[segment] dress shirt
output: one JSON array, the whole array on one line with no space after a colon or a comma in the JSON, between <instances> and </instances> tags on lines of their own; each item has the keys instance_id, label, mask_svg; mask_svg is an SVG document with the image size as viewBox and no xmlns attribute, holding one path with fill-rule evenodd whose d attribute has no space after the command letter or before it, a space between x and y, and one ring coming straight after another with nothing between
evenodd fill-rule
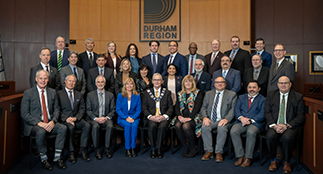
<instances>
[{"instance_id":1,"label":"dress shirt","mask_svg":"<svg viewBox=\"0 0 323 174\"><path fill-rule=\"evenodd\" d=\"M168 62L168 66L171 62L172 64L174 60L176 55L177 55L177 52L173 54L170 54Z\"/></svg>"},{"instance_id":2,"label":"dress shirt","mask_svg":"<svg viewBox=\"0 0 323 174\"><path fill-rule=\"evenodd\" d=\"M160 96L161 88L157 89L153 88L154 89L154 93L155 95L157 91L158 95L159 96ZM158 102L156 102L156 108L161 108L160 107L160 101ZM170 119L169 118L169 116L165 114L162 115L165 117L166 120ZM147 118L149 119L152 115L149 115ZM159 114L161 114L161 110L159 109Z\"/></svg>"},{"instance_id":3,"label":"dress shirt","mask_svg":"<svg viewBox=\"0 0 323 174\"><path fill-rule=\"evenodd\" d=\"M221 109L222 101L224 90L220 92L216 90L215 96L214 99L212 106L212 111L216 100L216 96L219 92L220 93L219 96L217 108L217 116L216 121L220 121L222 119L221 114ZM213 118L213 111L212 113L210 118Z\"/></svg>"},{"instance_id":4,"label":"dress shirt","mask_svg":"<svg viewBox=\"0 0 323 174\"><path fill-rule=\"evenodd\" d=\"M73 103L75 101L74 98L74 90L70 90L65 87L66 92L68 96L69 99L70 97L70 92L68 91L72 91L72 95Z\"/></svg>"},{"instance_id":5,"label":"dress shirt","mask_svg":"<svg viewBox=\"0 0 323 174\"><path fill-rule=\"evenodd\" d=\"M155 54L156 63L156 67L158 64L158 54L157 51L154 55L153 53L150 53L151 57L151 63L153 66L153 62L155 61L153 58L153 54L154 56Z\"/></svg>"},{"instance_id":6,"label":"dress shirt","mask_svg":"<svg viewBox=\"0 0 323 174\"><path fill-rule=\"evenodd\" d=\"M75 75L74 72L74 68L76 68L76 69L75 72L76 70L77 79L78 81L79 75L77 70L77 66L73 66L70 64L68 65L71 67L73 74L74 75Z\"/></svg>"},{"instance_id":7,"label":"dress shirt","mask_svg":"<svg viewBox=\"0 0 323 174\"><path fill-rule=\"evenodd\" d=\"M44 95L45 99L46 107L48 118L48 122L50 122L51 118L50 113L49 115L48 104L47 96L46 87L44 90ZM37 89L39 93L39 96L41 107L42 110L42 95L41 97L42 93L42 89L39 88L37 84ZM43 116L44 118L43 113L41 118L43 121Z\"/></svg>"},{"instance_id":8,"label":"dress shirt","mask_svg":"<svg viewBox=\"0 0 323 174\"><path fill-rule=\"evenodd\" d=\"M215 52L217 53L212 52L211 59L212 59L213 55L216 59L217 54L218 56L219 51Z\"/></svg>"},{"instance_id":9,"label":"dress shirt","mask_svg":"<svg viewBox=\"0 0 323 174\"><path fill-rule=\"evenodd\" d=\"M94 55L92 50L92 52L88 52L86 49L86 52L88 56L89 61L90 60L91 64L94 59ZM92 59L93 59L92 61L90 58L92 54ZM90 54L91 54L91 55L90 56Z\"/></svg>"},{"instance_id":10,"label":"dress shirt","mask_svg":"<svg viewBox=\"0 0 323 174\"><path fill-rule=\"evenodd\" d=\"M131 103L131 99L129 102L128 100L128 112L130 109Z\"/></svg>"},{"instance_id":11,"label":"dress shirt","mask_svg":"<svg viewBox=\"0 0 323 174\"><path fill-rule=\"evenodd\" d=\"M224 77L225 79L228 72L230 69L230 68L226 70L224 70L222 68L222 72L221 76L224 72L225 71L225 73Z\"/></svg>"},{"instance_id":12,"label":"dress shirt","mask_svg":"<svg viewBox=\"0 0 323 174\"><path fill-rule=\"evenodd\" d=\"M61 57L63 61L64 50L65 49L61 50ZM57 64L59 59L59 54L60 50L57 50Z\"/></svg>"},{"instance_id":13,"label":"dress shirt","mask_svg":"<svg viewBox=\"0 0 323 174\"><path fill-rule=\"evenodd\" d=\"M262 64L258 69L252 68L254 69L253 73L254 75L256 71L258 71L257 76L258 74L256 81L259 77L259 75L262 68Z\"/></svg>"},{"instance_id":14,"label":"dress shirt","mask_svg":"<svg viewBox=\"0 0 323 174\"><path fill-rule=\"evenodd\" d=\"M257 53L259 55L261 55L264 51L264 49L262 49L262 50L258 52L257 50Z\"/></svg>"},{"instance_id":15,"label":"dress shirt","mask_svg":"<svg viewBox=\"0 0 323 174\"><path fill-rule=\"evenodd\" d=\"M232 58L230 57L233 51L234 51L234 54L232 59L233 61L237 53L240 48L239 48L235 50L231 49L233 50L230 52L229 58Z\"/></svg>"},{"instance_id":16,"label":"dress shirt","mask_svg":"<svg viewBox=\"0 0 323 174\"><path fill-rule=\"evenodd\" d=\"M287 124L286 113L287 108L287 104L289 92L288 92L284 94L282 94L284 93L280 92L280 100L279 109L277 123L278 125L279 121L279 115L281 107L280 109L280 107L282 100L282 96L284 95L285 97L285 106L284 117L285 123L283 124ZM271 128L277 124L274 123L268 126L270 127Z\"/></svg>"},{"instance_id":17,"label":"dress shirt","mask_svg":"<svg viewBox=\"0 0 323 174\"><path fill-rule=\"evenodd\" d=\"M48 74L50 71L50 65L49 64L45 65L44 63L40 62L41 65L46 72L46 66L48 66Z\"/></svg>"},{"instance_id":18,"label":"dress shirt","mask_svg":"<svg viewBox=\"0 0 323 174\"><path fill-rule=\"evenodd\" d=\"M279 67L285 58L283 58L279 61L275 63L278 63L278 69Z\"/></svg>"},{"instance_id":19,"label":"dress shirt","mask_svg":"<svg viewBox=\"0 0 323 174\"><path fill-rule=\"evenodd\" d=\"M195 72L194 63L195 63L197 54L193 55L190 54L189 56L188 67L188 73L186 74L190 75L191 61L191 59L193 59L192 72L193 74Z\"/></svg>"},{"instance_id":20,"label":"dress shirt","mask_svg":"<svg viewBox=\"0 0 323 174\"><path fill-rule=\"evenodd\" d=\"M101 75L101 68L102 70L102 74L104 77L104 67L102 68L98 67L99 75Z\"/></svg>"}]
</instances>

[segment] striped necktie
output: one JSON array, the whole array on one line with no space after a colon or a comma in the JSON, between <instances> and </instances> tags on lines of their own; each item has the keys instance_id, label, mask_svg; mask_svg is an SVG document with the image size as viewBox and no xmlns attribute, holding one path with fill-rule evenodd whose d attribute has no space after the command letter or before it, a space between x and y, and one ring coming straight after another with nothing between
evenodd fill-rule
<instances>
[{"instance_id":1,"label":"striped necktie","mask_svg":"<svg viewBox=\"0 0 323 174\"><path fill-rule=\"evenodd\" d=\"M219 99L219 97L220 93L218 91L215 102L214 101L214 105L212 111L212 118L211 118L215 123L217 119L217 107Z\"/></svg>"},{"instance_id":2,"label":"striped necktie","mask_svg":"<svg viewBox=\"0 0 323 174\"><path fill-rule=\"evenodd\" d=\"M61 70L62 66L62 51L59 51L58 61L57 68L58 72Z\"/></svg>"}]
</instances>

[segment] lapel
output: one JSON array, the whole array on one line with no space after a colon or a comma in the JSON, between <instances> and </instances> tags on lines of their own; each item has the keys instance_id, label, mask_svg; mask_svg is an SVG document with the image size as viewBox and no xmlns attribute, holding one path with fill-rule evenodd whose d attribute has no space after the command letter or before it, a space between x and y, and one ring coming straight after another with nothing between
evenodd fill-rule
<instances>
[{"instance_id":1,"label":"lapel","mask_svg":"<svg viewBox=\"0 0 323 174\"><path fill-rule=\"evenodd\" d=\"M223 93L223 95L221 103L221 119L224 115L223 114L225 110L223 110L228 108L224 107L225 102L227 99L227 90L225 89Z\"/></svg>"},{"instance_id":2,"label":"lapel","mask_svg":"<svg viewBox=\"0 0 323 174\"><path fill-rule=\"evenodd\" d=\"M210 109L210 117L211 115L214 103L215 93L216 95L216 89L212 89L214 90L211 90L210 97L208 103L210 103L209 107Z\"/></svg>"},{"instance_id":3,"label":"lapel","mask_svg":"<svg viewBox=\"0 0 323 174\"><path fill-rule=\"evenodd\" d=\"M202 82L200 81L203 80L202 78L204 74L203 70L199 78L198 83ZM195 74L196 74L195 72L193 77L195 80Z\"/></svg>"},{"instance_id":4,"label":"lapel","mask_svg":"<svg viewBox=\"0 0 323 174\"><path fill-rule=\"evenodd\" d=\"M105 115L108 115L106 113L110 112L109 111L109 104L108 106L109 100L108 95L108 91L105 90Z\"/></svg>"},{"instance_id":5,"label":"lapel","mask_svg":"<svg viewBox=\"0 0 323 174\"><path fill-rule=\"evenodd\" d=\"M290 89L288 96L287 106L286 109L287 109L286 112L286 122L289 122L290 118L288 117L292 114L288 114L292 112L291 108L291 104L294 98L294 97L293 93L294 94Z\"/></svg>"},{"instance_id":6,"label":"lapel","mask_svg":"<svg viewBox=\"0 0 323 174\"><path fill-rule=\"evenodd\" d=\"M264 75L264 67L262 66L261 71L259 72L259 75L257 80L259 81L260 79L262 79L262 76ZM253 70L253 69L252 70ZM252 71L253 72L253 71ZM252 74L253 74L253 73Z\"/></svg>"},{"instance_id":7,"label":"lapel","mask_svg":"<svg viewBox=\"0 0 323 174\"><path fill-rule=\"evenodd\" d=\"M254 103L256 103L258 99L260 94L258 94L254 99L250 106L251 107L247 110L250 111L254 105L257 105ZM247 102L246 103L248 108L249 103L248 94L246 96Z\"/></svg>"},{"instance_id":8,"label":"lapel","mask_svg":"<svg viewBox=\"0 0 323 174\"><path fill-rule=\"evenodd\" d=\"M225 77L225 79L229 79L227 78L230 77L232 71L230 70L233 68L230 67ZM222 68L221 70L221 76L222 74Z\"/></svg>"},{"instance_id":9,"label":"lapel","mask_svg":"<svg viewBox=\"0 0 323 174\"><path fill-rule=\"evenodd\" d=\"M40 92L39 94L37 87L37 83L34 87L33 92L35 97L36 95L38 97L36 101L37 101L37 106L38 104L37 108L43 108L41 106L40 96ZM41 113L41 109L40 110Z\"/></svg>"},{"instance_id":10,"label":"lapel","mask_svg":"<svg viewBox=\"0 0 323 174\"><path fill-rule=\"evenodd\" d=\"M285 65L287 61L284 59L281 64L278 68L277 70L273 75L272 79L274 79L278 73L282 70ZM273 70L274 72L275 65L274 63L274 65L273 68L274 66Z\"/></svg>"},{"instance_id":11,"label":"lapel","mask_svg":"<svg viewBox=\"0 0 323 174\"><path fill-rule=\"evenodd\" d=\"M273 114L274 119L275 123L277 122L279 114L280 106L280 94L279 90L277 90L273 97L273 103L274 101L277 105L277 112L276 110L277 114ZM274 110L273 113L275 112Z\"/></svg>"},{"instance_id":12,"label":"lapel","mask_svg":"<svg viewBox=\"0 0 323 174\"><path fill-rule=\"evenodd\" d=\"M69 95L65 89L64 90L63 88L64 92L65 101L68 101L68 105L73 112L72 105L71 107L70 102ZM75 102L77 99L75 92L75 90L73 90L74 94L73 109L75 106Z\"/></svg>"},{"instance_id":13,"label":"lapel","mask_svg":"<svg viewBox=\"0 0 323 174\"><path fill-rule=\"evenodd\" d=\"M52 97L50 92L49 94L49 90L46 86L47 101L47 105L49 113L50 115L51 113L50 114L51 109L51 104L50 100Z\"/></svg>"}]
</instances>

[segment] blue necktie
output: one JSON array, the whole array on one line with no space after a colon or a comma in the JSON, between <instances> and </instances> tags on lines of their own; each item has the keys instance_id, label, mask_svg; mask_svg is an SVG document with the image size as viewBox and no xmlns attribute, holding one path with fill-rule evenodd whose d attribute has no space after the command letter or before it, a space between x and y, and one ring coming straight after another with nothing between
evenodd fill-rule
<instances>
[{"instance_id":1,"label":"blue necktie","mask_svg":"<svg viewBox=\"0 0 323 174\"><path fill-rule=\"evenodd\" d=\"M153 74L156 72L157 68L157 66L155 54L153 54Z\"/></svg>"},{"instance_id":2,"label":"blue necktie","mask_svg":"<svg viewBox=\"0 0 323 174\"><path fill-rule=\"evenodd\" d=\"M72 91L69 91L70 94L69 97L71 105L72 110L73 108L73 102Z\"/></svg>"},{"instance_id":3,"label":"blue necktie","mask_svg":"<svg viewBox=\"0 0 323 174\"><path fill-rule=\"evenodd\" d=\"M223 77L224 78L225 78L226 72L226 70L224 70L222 75Z\"/></svg>"},{"instance_id":4,"label":"blue necktie","mask_svg":"<svg viewBox=\"0 0 323 174\"><path fill-rule=\"evenodd\" d=\"M211 119L215 122L216 122L217 116L217 107L219 99L219 94L220 94L218 91L215 102L214 101L214 105L212 111L212 118Z\"/></svg>"}]
</instances>

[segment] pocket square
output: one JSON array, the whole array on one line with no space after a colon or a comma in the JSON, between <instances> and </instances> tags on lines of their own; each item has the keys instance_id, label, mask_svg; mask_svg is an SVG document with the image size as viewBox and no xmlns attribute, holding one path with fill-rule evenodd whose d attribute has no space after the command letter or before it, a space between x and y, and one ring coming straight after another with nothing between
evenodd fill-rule
<instances>
[{"instance_id":1,"label":"pocket square","mask_svg":"<svg viewBox=\"0 0 323 174\"><path fill-rule=\"evenodd\" d=\"M81 99L77 99L76 102L77 102Z\"/></svg>"},{"instance_id":2,"label":"pocket square","mask_svg":"<svg viewBox=\"0 0 323 174\"><path fill-rule=\"evenodd\" d=\"M201 84L205 84L206 82L205 81L201 81Z\"/></svg>"}]
</instances>

